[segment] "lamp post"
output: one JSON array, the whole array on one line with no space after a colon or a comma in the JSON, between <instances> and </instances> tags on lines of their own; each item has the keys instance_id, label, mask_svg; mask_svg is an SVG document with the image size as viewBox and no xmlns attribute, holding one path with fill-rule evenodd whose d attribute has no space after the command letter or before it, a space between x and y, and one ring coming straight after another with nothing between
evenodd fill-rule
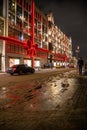
<instances>
[{"instance_id":1,"label":"lamp post","mask_svg":"<svg viewBox=\"0 0 87 130\"><path fill-rule=\"evenodd\" d=\"M80 47L78 45L75 52L76 52L76 56L78 60L80 49Z\"/></svg>"}]
</instances>

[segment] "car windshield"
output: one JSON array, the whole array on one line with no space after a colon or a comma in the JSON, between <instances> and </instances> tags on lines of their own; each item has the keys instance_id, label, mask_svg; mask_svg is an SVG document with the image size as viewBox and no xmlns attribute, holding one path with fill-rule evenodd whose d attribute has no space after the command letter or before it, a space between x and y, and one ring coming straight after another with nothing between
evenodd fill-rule
<instances>
[{"instance_id":1,"label":"car windshield","mask_svg":"<svg viewBox=\"0 0 87 130\"><path fill-rule=\"evenodd\" d=\"M18 67L17 66L17 65L13 65L12 68Z\"/></svg>"},{"instance_id":2,"label":"car windshield","mask_svg":"<svg viewBox=\"0 0 87 130\"><path fill-rule=\"evenodd\" d=\"M25 66L25 67L29 67L26 63Z\"/></svg>"}]
</instances>

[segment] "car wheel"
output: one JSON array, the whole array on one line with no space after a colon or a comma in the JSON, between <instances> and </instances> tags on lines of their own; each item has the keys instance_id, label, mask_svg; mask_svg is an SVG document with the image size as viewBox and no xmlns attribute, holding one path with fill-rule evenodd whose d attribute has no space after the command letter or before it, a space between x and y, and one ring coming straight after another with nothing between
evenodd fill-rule
<instances>
[{"instance_id":1,"label":"car wheel","mask_svg":"<svg viewBox=\"0 0 87 130\"><path fill-rule=\"evenodd\" d=\"M31 70L31 73L34 73L35 71L36 70Z\"/></svg>"},{"instance_id":2,"label":"car wheel","mask_svg":"<svg viewBox=\"0 0 87 130\"><path fill-rule=\"evenodd\" d=\"M22 73L21 69L18 73L20 76Z\"/></svg>"},{"instance_id":3,"label":"car wheel","mask_svg":"<svg viewBox=\"0 0 87 130\"><path fill-rule=\"evenodd\" d=\"M10 73L10 75L13 75L13 73Z\"/></svg>"}]
</instances>

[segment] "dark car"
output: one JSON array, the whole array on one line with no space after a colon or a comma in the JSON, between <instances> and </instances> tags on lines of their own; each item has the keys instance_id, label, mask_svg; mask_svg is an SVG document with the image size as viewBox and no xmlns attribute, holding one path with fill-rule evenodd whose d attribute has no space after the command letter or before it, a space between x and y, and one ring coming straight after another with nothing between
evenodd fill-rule
<instances>
[{"instance_id":1,"label":"dark car","mask_svg":"<svg viewBox=\"0 0 87 130\"><path fill-rule=\"evenodd\" d=\"M35 71L36 70L32 67L27 66L29 65L21 64L16 64L18 65L13 65L13 66L8 68L7 71L7 73L12 74L10 75L16 74L16 73L20 75L21 74L34 73Z\"/></svg>"}]
</instances>

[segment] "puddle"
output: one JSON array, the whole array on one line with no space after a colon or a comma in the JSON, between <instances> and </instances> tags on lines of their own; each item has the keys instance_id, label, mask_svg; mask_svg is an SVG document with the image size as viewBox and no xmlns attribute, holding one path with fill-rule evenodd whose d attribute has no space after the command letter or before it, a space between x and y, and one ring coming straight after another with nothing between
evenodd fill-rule
<instances>
[{"instance_id":1,"label":"puddle","mask_svg":"<svg viewBox=\"0 0 87 130\"><path fill-rule=\"evenodd\" d=\"M43 81L36 82L35 84L33 83L32 85L28 83L27 84L27 85L16 86L9 88L11 89L5 88L6 87L0 89L0 102L1 106L10 107L16 107L20 105L20 110L23 109L26 111L42 111L53 110L57 108L59 108L61 109L63 105L67 102L67 100L71 101L74 94L78 87L82 85L81 81L82 80L73 78L69 78L66 73L61 79L61 75L54 77L56 76L51 76L47 78L47 79L42 82ZM82 82L84 82L83 80Z\"/></svg>"}]
</instances>

